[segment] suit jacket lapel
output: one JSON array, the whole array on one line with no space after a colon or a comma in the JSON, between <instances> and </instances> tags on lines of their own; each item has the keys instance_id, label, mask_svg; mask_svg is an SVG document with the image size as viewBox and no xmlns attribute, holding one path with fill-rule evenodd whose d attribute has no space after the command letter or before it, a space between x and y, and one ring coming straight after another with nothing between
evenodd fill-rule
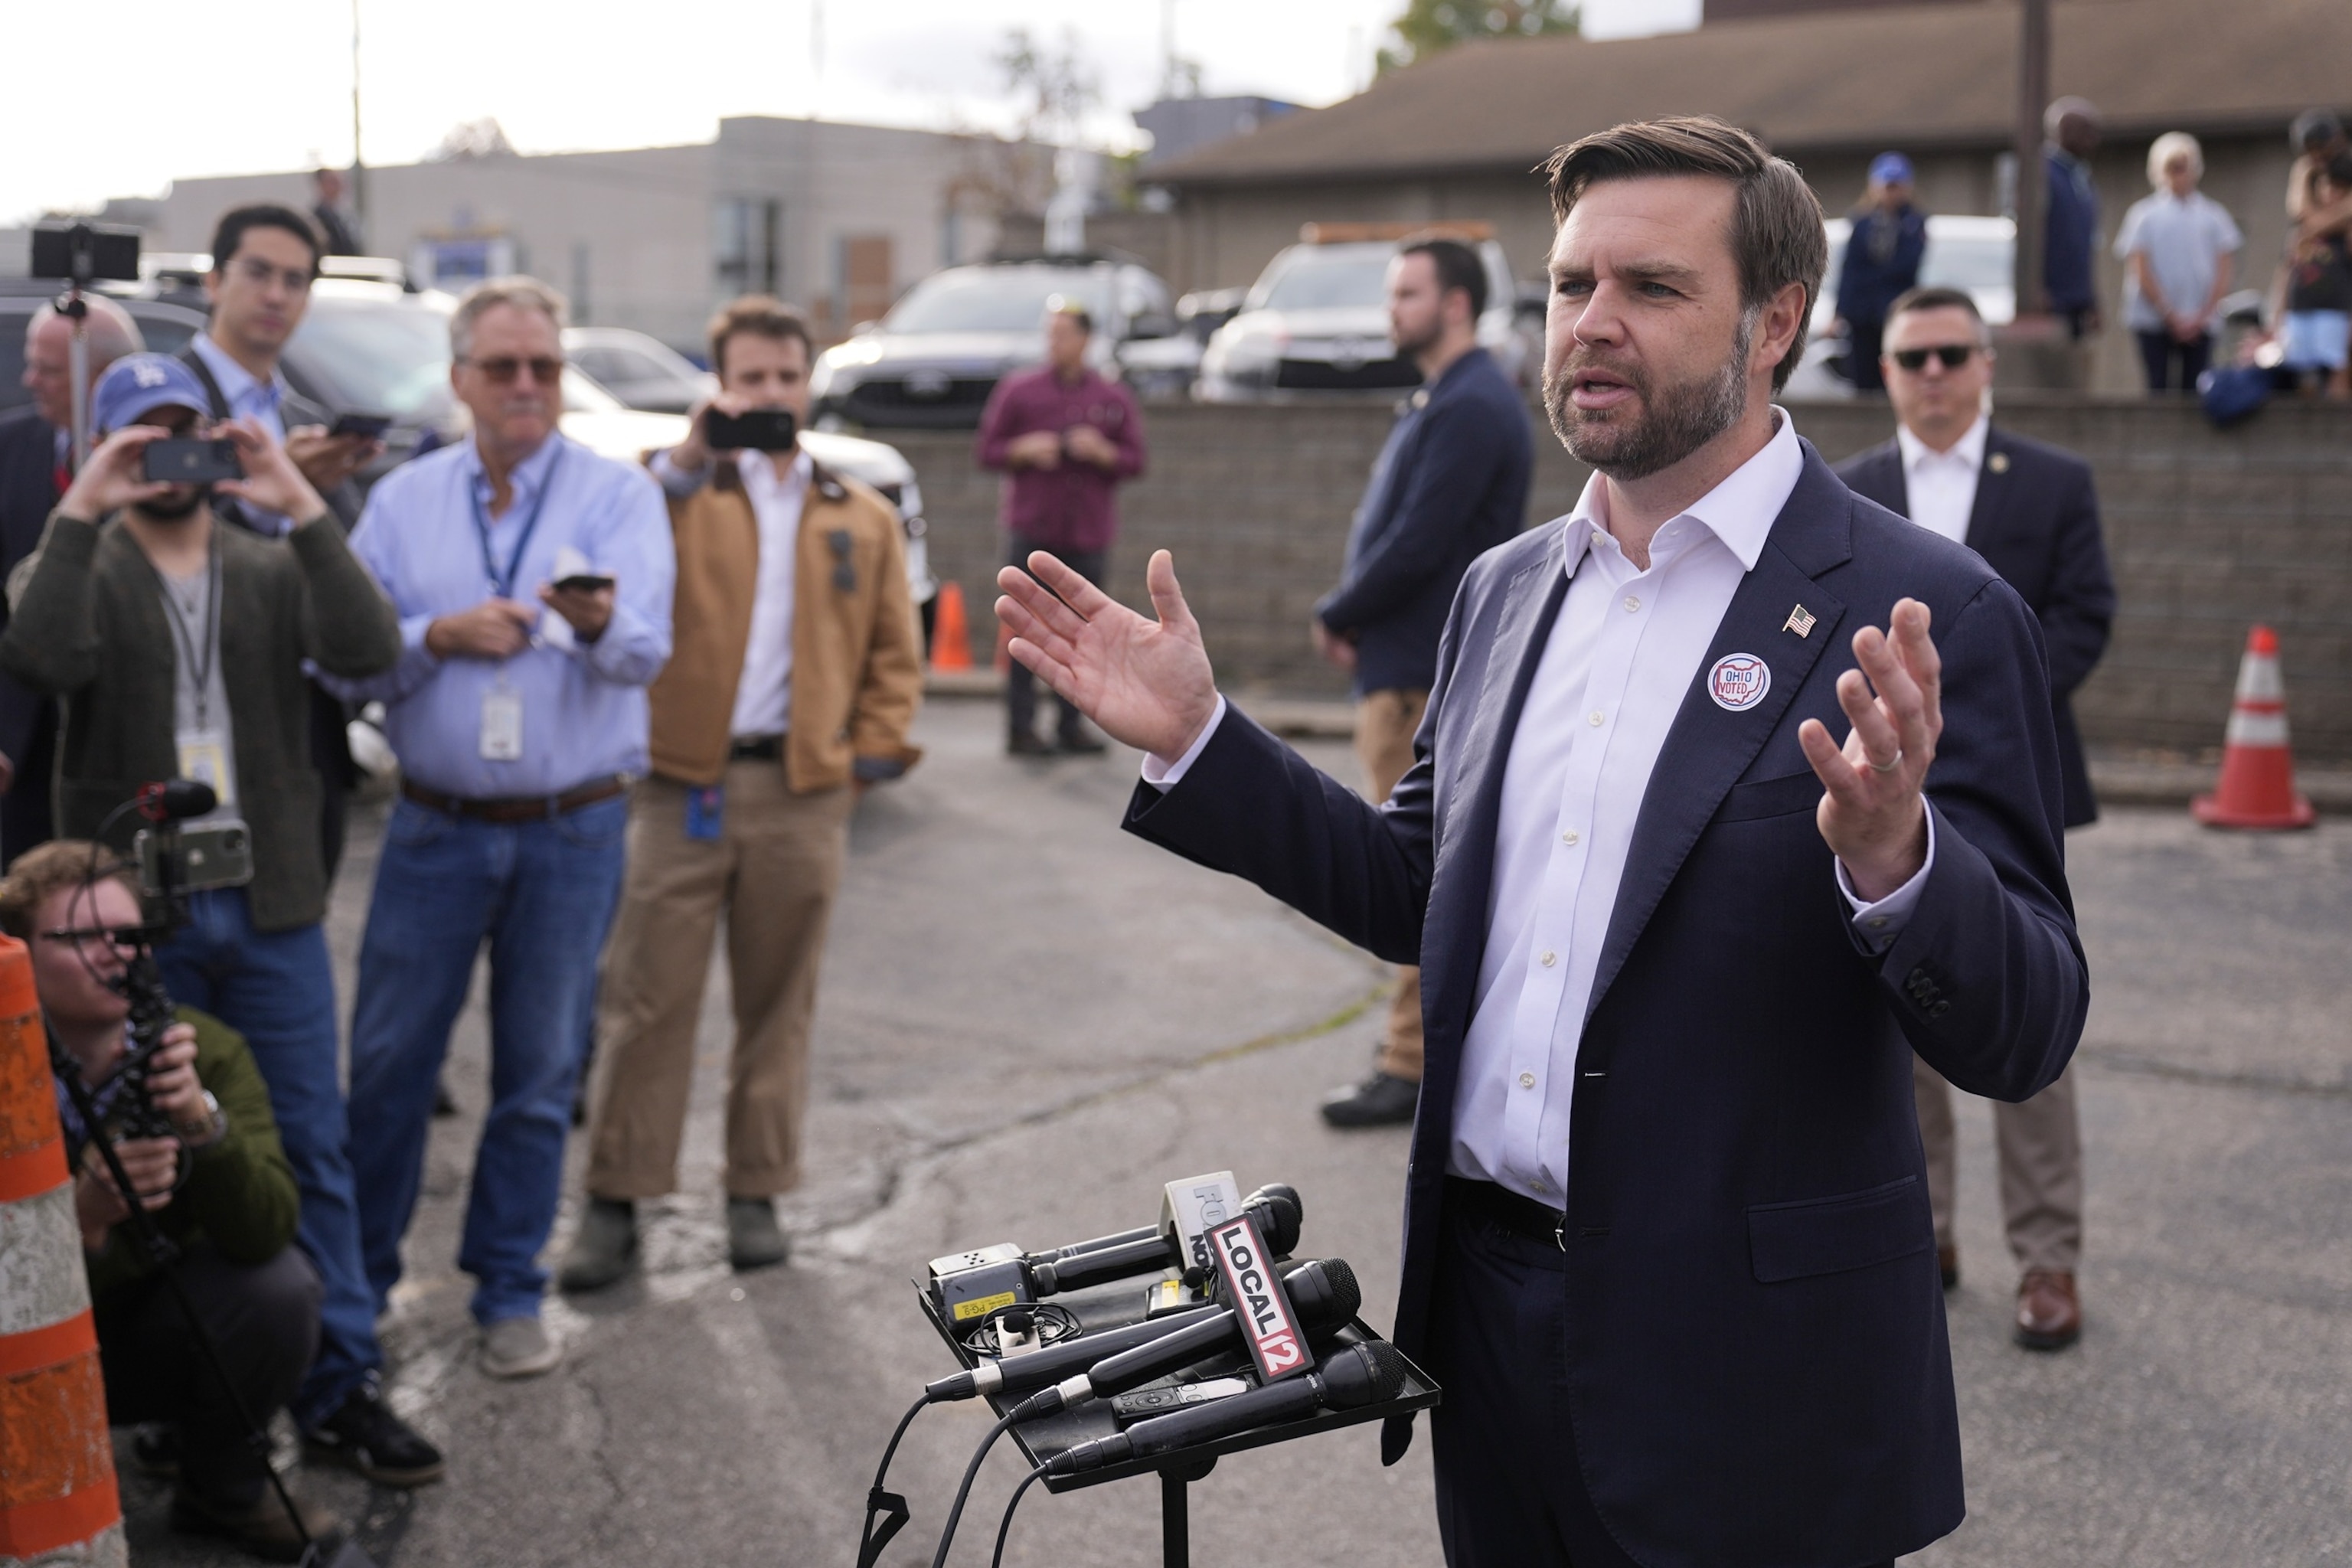
<instances>
[{"instance_id":1,"label":"suit jacket lapel","mask_svg":"<svg viewBox=\"0 0 2352 1568\"><path fill-rule=\"evenodd\" d=\"M1815 575L1848 557L1852 498L1807 444L1805 469L1754 565L1737 590L1657 757L1640 813L1585 1015L1590 1020L1690 850L1732 786L1783 721L1797 691L1839 633L1845 605L1815 582ZM1735 711L1718 706L1708 692L1709 674L1717 661L1734 653L1760 656L1771 674L1767 694L1756 706ZM1801 637L1785 627L1792 608L1801 604L1817 618L1809 635Z\"/></svg>"},{"instance_id":2,"label":"suit jacket lapel","mask_svg":"<svg viewBox=\"0 0 2352 1568\"><path fill-rule=\"evenodd\" d=\"M1984 463L1979 468L1968 526L1961 542L1982 554L1985 543L1991 538L1995 519L2006 502L2006 491L2012 460L2007 456L2007 445L1997 429L1988 429ZM2002 460L1997 465L1991 460L1998 455Z\"/></svg>"}]
</instances>

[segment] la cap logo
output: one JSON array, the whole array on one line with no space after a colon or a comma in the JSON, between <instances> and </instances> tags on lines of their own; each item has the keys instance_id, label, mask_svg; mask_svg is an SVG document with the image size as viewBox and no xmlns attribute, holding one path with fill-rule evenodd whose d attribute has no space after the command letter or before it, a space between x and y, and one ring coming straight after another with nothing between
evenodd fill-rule
<instances>
[{"instance_id":1,"label":"la cap logo","mask_svg":"<svg viewBox=\"0 0 2352 1568\"><path fill-rule=\"evenodd\" d=\"M1757 655L1735 652L1717 660L1708 675L1708 693L1717 706L1729 711L1740 711L1755 707L1769 692L1771 679L1769 666Z\"/></svg>"}]
</instances>

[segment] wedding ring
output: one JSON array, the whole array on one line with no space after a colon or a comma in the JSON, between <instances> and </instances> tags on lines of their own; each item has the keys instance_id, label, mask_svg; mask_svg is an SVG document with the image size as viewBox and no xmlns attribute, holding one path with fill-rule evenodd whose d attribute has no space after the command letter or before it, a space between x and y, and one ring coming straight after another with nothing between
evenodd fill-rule
<instances>
[{"instance_id":1,"label":"wedding ring","mask_svg":"<svg viewBox=\"0 0 2352 1568\"><path fill-rule=\"evenodd\" d=\"M1895 772L1900 766L1903 761L1903 752L1899 747L1894 758L1885 763L1882 763L1865 755L1865 759L1872 770L1882 774Z\"/></svg>"}]
</instances>

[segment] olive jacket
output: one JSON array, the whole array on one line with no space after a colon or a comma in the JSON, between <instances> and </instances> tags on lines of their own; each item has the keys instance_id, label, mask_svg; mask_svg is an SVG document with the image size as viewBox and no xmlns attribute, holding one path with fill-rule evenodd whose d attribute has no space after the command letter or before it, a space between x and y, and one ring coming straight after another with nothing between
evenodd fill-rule
<instances>
[{"instance_id":1,"label":"olive jacket","mask_svg":"<svg viewBox=\"0 0 2352 1568\"><path fill-rule=\"evenodd\" d=\"M922 675L920 634L907 579L901 524L893 506L867 487L816 465L805 495L793 574L790 714L783 761L791 791L806 794L899 776L921 756L906 739L920 700ZM666 479L677 562L671 657L649 690L651 766L657 775L694 786L715 784L726 770L736 694L749 641L758 574L759 529L752 507L732 461L719 459L709 480L683 494Z\"/></svg>"},{"instance_id":2,"label":"olive jacket","mask_svg":"<svg viewBox=\"0 0 2352 1568\"><path fill-rule=\"evenodd\" d=\"M323 919L328 887L320 836L320 780L312 763L307 659L330 674L361 679L390 668L401 655L400 627L391 605L348 548L341 524L324 516L276 541L215 524L221 563L220 656L233 734L238 813L250 830L254 875L247 890L253 924L264 932L293 929ZM145 784L175 775L174 675L178 652L152 564L119 520L98 524L58 513L52 516L36 564L16 596L0 646L0 667L32 689L59 698L62 710L54 794L56 827L61 837L93 837L106 816ZM109 837L112 847L126 850L137 822L127 816Z\"/></svg>"}]
</instances>

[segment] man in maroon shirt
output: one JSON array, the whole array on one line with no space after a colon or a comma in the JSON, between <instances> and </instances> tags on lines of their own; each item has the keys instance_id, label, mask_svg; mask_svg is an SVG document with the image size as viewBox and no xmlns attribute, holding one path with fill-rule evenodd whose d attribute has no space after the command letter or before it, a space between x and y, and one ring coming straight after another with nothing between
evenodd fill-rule
<instances>
[{"instance_id":1,"label":"man in maroon shirt","mask_svg":"<svg viewBox=\"0 0 2352 1568\"><path fill-rule=\"evenodd\" d=\"M1031 552L1046 549L1097 586L1104 581L1108 550L1117 531L1115 486L1143 472L1146 456L1139 410L1128 388L1096 373L1086 362L1093 321L1079 302L1056 300L1047 310L1045 365L1003 379L994 390L980 426L976 452L982 467L1006 474L1001 507L1011 563L1024 570ZM1077 710L1059 695L1058 742L1047 743L1034 731L1035 689L1031 672L1016 661L1007 672L1008 753L1018 756L1100 752L1106 745L1087 731Z\"/></svg>"}]
</instances>

